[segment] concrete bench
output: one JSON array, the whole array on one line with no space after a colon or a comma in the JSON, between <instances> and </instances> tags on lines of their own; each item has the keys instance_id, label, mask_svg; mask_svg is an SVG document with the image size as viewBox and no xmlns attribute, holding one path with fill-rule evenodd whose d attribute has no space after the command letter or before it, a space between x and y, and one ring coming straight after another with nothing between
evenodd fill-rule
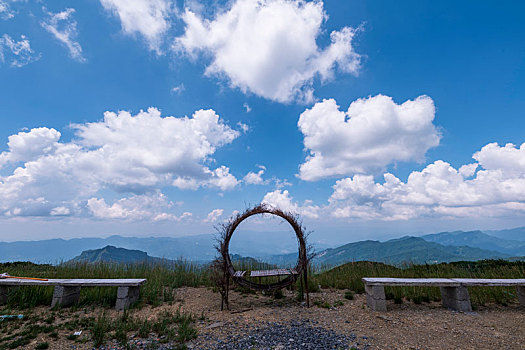
<instances>
[{"instance_id":1,"label":"concrete bench","mask_svg":"<svg viewBox=\"0 0 525 350\"><path fill-rule=\"evenodd\" d=\"M463 312L472 312L469 294L467 288L470 286L515 286L517 289L518 298L520 305L525 306L525 279L492 279L448 278L363 278L366 294L367 304L372 310L379 311L386 311L386 302L384 286L413 286L440 287L443 306L455 310Z\"/></svg>"},{"instance_id":2,"label":"concrete bench","mask_svg":"<svg viewBox=\"0 0 525 350\"><path fill-rule=\"evenodd\" d=\"M115 307L118 310L123 310L128 308L139 299L139 290L141 285L146 282L146 279L51 279L44 281L8 278L6 279L0 279L0 304L5 304L7 301L9 287L18 286L54 286L53 298L51 308L57 305L62 306L67 306L75 303L79 300L81 287L108 287L112 286L117 287L117 299Z\"/></svg>"}]
</instances>

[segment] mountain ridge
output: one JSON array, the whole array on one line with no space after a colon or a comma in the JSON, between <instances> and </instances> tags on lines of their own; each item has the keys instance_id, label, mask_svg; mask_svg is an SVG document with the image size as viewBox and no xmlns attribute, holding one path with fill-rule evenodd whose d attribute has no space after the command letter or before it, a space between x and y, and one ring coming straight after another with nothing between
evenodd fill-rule
<instances>
[{"instance_id":1,"label":"mountain ridge","mask_svg":"<svg viewBox=\"0 0 525 350\"><path fill-rule=\"evenodd\" d=\"M525 242L517 240L508 240L489 235L482 231L452 231L420 236L421 240L439 245L425 245L419 241L412 241L411 252L405 245L411 242L402 242L412 235L383 242L370 240L349 243L336 247L317 246L318 253L317 261L339 262L342 256L348 255L347 259L372 259L396 263L402 260L424 262L440 261L444 259L464 260L491 257L503 258L525 256ZM213 260L216 255L214 234L201 234L192 236L176 237L128 237L113 235L106 238L91 238L55 239L35 241L0 242L0 262L19 261L30 261L40 263L58 263L72 259L86 250L99 249L109 245L133 250L137 249L145 252L151 256L175 260L182 259L199 263ZM292 232L262 232L240 231L232 241L230 247L230 253L250 256L264 261L294 263L297 256L297 243ZM525 227L510 229L514 232L525 232ZM283 253L275 253L277 244ZM390 245L397 245L396 251L391 251ZM366 254L361 254L359 250L372 250ZM389 255L380 251L386 249ZM449 248L438 247L442 245Z\"/></svg>"}]
</instances>

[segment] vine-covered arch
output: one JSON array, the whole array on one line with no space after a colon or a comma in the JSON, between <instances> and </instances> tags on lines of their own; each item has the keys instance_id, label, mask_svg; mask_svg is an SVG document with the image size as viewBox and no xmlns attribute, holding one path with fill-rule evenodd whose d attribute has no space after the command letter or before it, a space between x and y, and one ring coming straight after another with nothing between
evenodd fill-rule
<instances>
[{"instance_id":1,"label":"vine-covered arch","mask_svg":"<svg viewBox=\"0 0 525 350\"><path fill-rule=\"evenodd\" d=\"M261 204L242 212L231 218L227 224L223 225L219 228L220 235L219 244L217 248L220 254L220 261L223 272L226 285L226 289L222 299L228 304L228 286L230 278L238 285L254 290L263 291L271 291L285 288L296 282L298 278L303 277L305 289L307 297L307 302L309 305L309 299L307 283L307 270L309 261L313 255L311 252L311 248L307 243L307 237L299 220L297 215L282 210L265 204ZM229 247L230 241L235 231L242 221L250 217L256 215L262 215L268 214L280 217L289 223L292 227L295 233L298 243L298 259L295 268L286 270L284 269L279 270L279 275L285 274L287 277L277 282L267 284L254 282L244 277L244 271L236 271L232 263L229 251ZM276 276L270 271L265 271L268 276ZM282 271L288 271L283 273Z\"/></svg>"}]
</instances>

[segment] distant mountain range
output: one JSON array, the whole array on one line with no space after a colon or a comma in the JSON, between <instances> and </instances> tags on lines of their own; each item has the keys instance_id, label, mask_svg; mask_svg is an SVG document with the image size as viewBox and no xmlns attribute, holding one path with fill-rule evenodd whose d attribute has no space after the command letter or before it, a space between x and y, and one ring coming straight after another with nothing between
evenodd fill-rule
<instances>
[{"instance_id":1,"label":"distant mountain range","mask_svg":"<svg viewBox=\"0 0 525 350\"><path fill-rule=\"evenodd\" d=\"M488 250L491 250L516 256L525 256L525 241L513 240L509 240L489 235L481 231L471 231L467 232L459 231L453 232L445 232L427 235L420 237L428 241L438 243L443 245L460 246L466 246ZM525 235L525 230L522 234Z\"/></svg>"},{"instance_id":2,"label":"distant mountain range","mask_svg":"<svg viewBox=\"0 0 525 350\"><path fill-rule=\"evenodd\" d=\"M217 255L214 247L216 235L212 234L202 234L193 236L175 237L146 237L142 238L132 237L125 237L116 235L105 238L95 238L55 239L35 241L0 242L0 262L17 261L30 261L40 263L50 263L54 264L69 260L86 250L97 249L110 245L128 249L138 249L146 252L151 256L177 260L182 258L186 260L198 262L210 261ZM264 256L274 254L290 253L297 249L297 242L294 234L290 232L260 232L239 230L233 238L230 245L230 252L246 256ZM316 248L321 249L327 248L327 245L318 244Z\"/></svg>"},{"instance_id":3,"label":"distant mountain range","mask_svg":"<svg viewBox=\"0 0 525 350\"><path fill-rule=\"evenodd\" d=\"M483 231L486 233L486 234L500 238L511 240L525 241L525 227L519 227L519 228L500 230Z\"/></svg>"},{"instance_id":4,"label":"distant mountain range","mask_svg":"<svg viewBox=\"0 0 525 350\"><path fill-rule=\"evenodd\" d=\"M403 263L411 263L418 264L447 262L467 260L472 261L486 259L490 259L511 258L510 254L464 246L443 245L438 243L431 242L419 237L406 237L382 242L369 240L351 243L336 248L319 251L313 261L314 264L323 265L334 266L354 261L370 261L381 262L393 265L399 265ZM270 257L266 261L277 264L286 266L295 264L297 258L297 254L288 254L286 255L278 255Z\"/></svg>"},{"instance_id":5,"label":"distant mountain range","mask_svg":"<svg viewBox=\"0 0 525 350\"><path fill-rule=\"evenodd\" d=\"M480 231L464 231L445 232L416 237L404 237L383 242L370 240L350 243L334 248L318 245L315 249L318 253L313 263L331 265L338 265L346 262L365 260L382 262L397 265L403 262L420 263L434 263L464 260L475 260L495 258L508 258L525 256L525 227L509 230L484 232ZM132 253L123 252L122 260L128 259L130 254L139 259L153 259L164 258L174 260L183 259L200 263L209 262L216 256L214 235L207 234L175 238L161 237L152 237L144 238L113 236L106 238L84 238L65 240L59 239L36 241L0 242L0 262L15 261L30 261L40 263L58 263L78 257L88 261L105 259L108 254L112 257L118 256L118 251L109 250L123 248L136 252ZM294 235L289 232L255 232L247 231L239 234L231 241L230 253L246 257L253 257L272 264L285 265L293 265L297 259L297 245ZM520 239L511 239L499 238L506 231L511 237ZM276 253L275 246L280 248Z\"/></svg>"}]
</instances>

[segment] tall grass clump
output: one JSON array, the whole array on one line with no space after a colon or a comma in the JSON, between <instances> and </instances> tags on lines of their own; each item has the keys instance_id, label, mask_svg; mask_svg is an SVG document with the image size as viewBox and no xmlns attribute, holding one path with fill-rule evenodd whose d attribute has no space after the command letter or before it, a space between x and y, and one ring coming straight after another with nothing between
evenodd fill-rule
<instances>
[{"instance_id":1,"label":"tall grass clump","mask_svg":"<svg viewBox=\"0 0 525 350\"><path fill-rule=\"evenodd\" d=\"M177 262L128 264L106 263L63 263L56 266L26 262L0 264L0 270L14 276L25 276L51 279L74 278L90 279L139 278L144 278L148 281L141 288L141 298L142 302L156 306L165 301L173 300L173 288L184 286L196 287L205 285L209 285L209 271L206 266L200 266L186 261L176 261ZM32 286L25 286L11 289L8 296L8 306L15 308L30 308L40 305L50 305L54 287ZM116 298L116 287L87 287L81 289L79 305L94 305L109 307L115 304Z\"/></svg>"}]
</instances>

